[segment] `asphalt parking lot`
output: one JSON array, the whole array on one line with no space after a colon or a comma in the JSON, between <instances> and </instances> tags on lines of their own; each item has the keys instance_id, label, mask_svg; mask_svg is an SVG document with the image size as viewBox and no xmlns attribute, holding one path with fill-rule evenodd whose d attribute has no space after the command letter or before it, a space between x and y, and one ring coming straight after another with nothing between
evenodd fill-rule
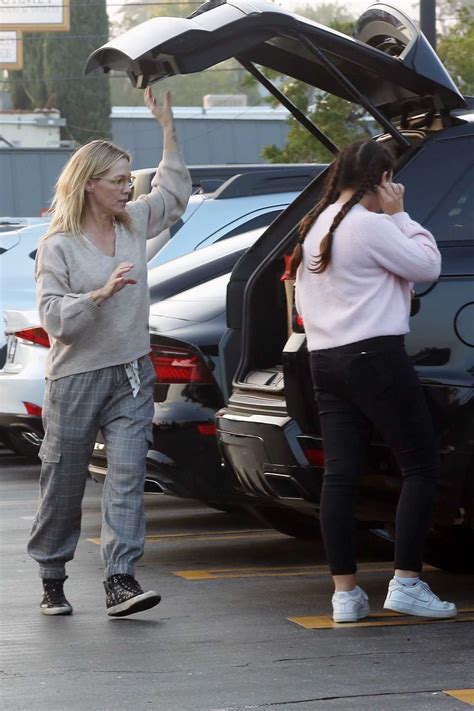
<instances>
[{"instance_id":1,"label":"asphalt parking lot","mask_svg":"<svg viewBox=\"0 0 474 711\"><path fill-rule=\"evenodd\" d=\"M414 623L416 618L382 614L381 609L390 572L390 555L383 543L368 534L360 534L360 582L370 595L373 616L355 625L333 625L329 616L331 587L320 544L292 540L241 515L217 512L190 501L147 495L147 548L136 574L141 584L160 590L164 600L157 608L133 617L112 620L106 616L99 554L101 486L90 480L84 503L83 530L76 558L70 565L65 590L75 610L71 617L47 618L38 611L40 585L35 565L24 550L36 506L38 468L0 449L2 582L2 623L1 706L3 710L73 711L80 710L235 711L243 709L386 711L393 709L463 711L474 705L474 585L472 576L455 576L430 568L424 576L442 598L454 600L462 611L456 621Z\"/></svg>"}]
</instances>

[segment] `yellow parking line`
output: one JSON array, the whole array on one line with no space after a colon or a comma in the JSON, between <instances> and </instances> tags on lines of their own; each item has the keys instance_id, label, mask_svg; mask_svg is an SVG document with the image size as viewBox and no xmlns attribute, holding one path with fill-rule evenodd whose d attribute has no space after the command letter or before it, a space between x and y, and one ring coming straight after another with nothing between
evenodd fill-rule
<instances>
[{"instance_id":1,"label":"yellow parking line","mask_svg":"<svg viewBox=\"0 0 474 711\"><path fill-rule=\"evenodd\" d=\"M174 575L181 577L187 580L204 580L225 579L259 577L269 577L321 575L329 576L327 565L309 565L307 566L285 566L234 568L222 568L174 571ZM359 573L368 573L393 572L393 564L382 562L370 562L359 566ZM424 570L429 570L433 571L437 569L430 566L425 566Z\"/></svg>"},{"instance_id":2,"label":"yellow parking line","mask_svg":"<svg viewBox=\"0 0 474 711\"><path fill-rule=\"evenodd\" d=\"M467 703L469 705L474 706L474 689L458 689L454 690L444 690L443 693L463 702Z\"/></svg>"},{"instance_id":3,"label":"yellow parking line","mask_svg":"<svg viewBox=\"0 0 474 711\"><path fill-rule=\"evenodd\" d=\"M193 533L182 533L160 534L146 536L145 539L148 542L158 542L172 540L233 540L256 537L281 537L283 535L271 529L252 529L248 530L224 531L217 531ZM100 546L101 538L88 538L87 540Z\"/></svg>"},{"instance_id":4,"label":"yellow parking line","mask_svg":"<svg viewBox=\"0 0 474 711\"><path fill-rule=\"evenodd\" d=\"M358 622L350 623L335 623L330 616L325 615L321 616L293 617L287 618L290 621L306 629L340 629L356 627L401 626L411 625L430 624L437 622L462 622L474 620L474 608L466 608L458 610L458 617L445 619L425 618L401 615L389 611L385 611L380 613L374 613Z\"/></svg>"}]
</instances>

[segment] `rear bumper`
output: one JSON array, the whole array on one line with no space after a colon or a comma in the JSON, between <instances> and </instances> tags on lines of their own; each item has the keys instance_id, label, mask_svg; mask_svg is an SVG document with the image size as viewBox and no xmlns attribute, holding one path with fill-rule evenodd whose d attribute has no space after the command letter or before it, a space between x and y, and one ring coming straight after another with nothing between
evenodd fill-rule
<instances>
[{"instance_id":1,"label":"rear bumper","mask_svg":"<svg viewBox=\"0 0 474 711\"><path fill-rule=\"evenodd\" d=\"M228 468L233 470L241 491L252 498L254 503L260 505L284 505L304 511L313 512L319 505L323 468L308 465L298 442L299 429L291 418L265 415L259 419L256 414L249 417L233 415L222 409L217 416L217 437L222 457Z\"/></svg>"},{"instance_id":2,"label":"rear bumper","mask_svg":"<svg viewBox=\"0 0 474 711\"><path fill-rule=\"evenodd\" d=\"M301 443L313 440L317 449L321 442L320 438L303 436L295 421L287 416L272 417L257 411L254 401L252 414L243 414L243 408L236 414L230 407L217 412L217 438L223 459L229 469L233 469L241 491L254 498L255 504L268 506L278 504L313 515L318 516L320 496L324 468L310 465L305 457ZM433 520L434 524L440 526L463 525L474 529L474 478L472 450L442 446L441 453L442 468ZM395 519L396 508L401 487L401 478L390 452L385 446L380 444L370 447L367 474L362 477L356 504L356 516L358 520L391 524Z\"/></svg>"},{"instance_id":3,"label":"rear bumper","mask_svg":"<svg viewBox=\"0 0 474 711\"><path fill-rule=\"evenodd\" d=\"M162 493L180 497L197 499L206 502L237 506L246 504L247 497L237 489L234 475L223 464L214 434L201 435L196 425L204 423L171 423L153 426L154 445L147 453L145 491L153 493ZM107 452L103 440L99 437L89 468L91 475L98 480L103 480L107 472ZM214 425L213 421L205 424Z\"/></svg>"}]
</instances>

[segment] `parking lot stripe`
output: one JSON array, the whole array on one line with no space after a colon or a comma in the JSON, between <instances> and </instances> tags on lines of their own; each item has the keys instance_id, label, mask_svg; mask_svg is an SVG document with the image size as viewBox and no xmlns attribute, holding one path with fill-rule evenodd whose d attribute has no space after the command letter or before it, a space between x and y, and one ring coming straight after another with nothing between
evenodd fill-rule
<instances>
[{"instance_id":1,"label":"parking lot stripe","mask_svg":"<svg viewBox=\"0 0 474 711\"><path fill-rule=\"evenodd\" d=\"M368 617L358 622L350 623L335 623L329 615L319 616L295 617L286 618L290 621L308 630L321 629L335 629L389 626L401 626L425 624L463 622L474 620L474 608L466 608L458 610L458 617L445 619L426 618L404 615L387 611L372 614Z\"/></svg>"},{"instance_id":2,"label":"parking lot stripe","mask_svg":"<svg viewBox=\"0 0 474 711\"><path fill-rule=\"evenodd\" d=\"M325 576L329 575L327 565L309 565L307 566L284 566L236 568L223 568L175 571L174 575L181 577L188 580L201 580L224 579L255 577L309 576L320 575ZM393 564L388 562L371 562L361 565L358 569L360 573L366 573L393 572ZM438 569L426 565L423 570L429 570L433 571Z\"/></svg>"},{"instance_id":3,"label":"parking lot stripe","mask_svg":"<svg viewBox=\"0 0 474 711\"><path fill-rule=\"evenodd\" d=\"M443 693L463 702L467 703L469 705L474 706L474 689L458 689L454 690L444 690Z\"/></svg>"},{"instance_id":4,"label":"parking lot stripe","mask_svg":"<svg viewBox=\"0 0 474 711\"><path fill-rule=\"evenodd\" d=\"M257 537L282 537L283 535L271 529L252 529L248 530L222 531L178 533L149 535L145 537L146 542L158 542L172 540L226 540L230 540ZM88 538L87 540L99 546L102 540L99 538Z\"/></svg>"}]
</instances>

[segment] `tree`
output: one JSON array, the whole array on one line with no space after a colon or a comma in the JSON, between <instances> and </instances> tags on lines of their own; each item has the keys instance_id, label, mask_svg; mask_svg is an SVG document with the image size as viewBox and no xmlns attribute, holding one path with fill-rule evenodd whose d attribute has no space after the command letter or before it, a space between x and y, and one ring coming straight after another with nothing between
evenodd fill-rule
<instances>
[{"instance_id":1,"label":"tree","mask_svg":"<svg viewBox=\"0 0 474 711\"><path fill-rule=\"evenodd\" d=\"M438 46L437 50L439 55L460 91L466 95L474 95L474 6L469 2L456 0L458 2L447 2L448 8L452 8L451 23L444 25L445 30L438 39Z\"/></svg>"},{"instance_id":2,"label":"tree","mask_svg":"<svg viewBox=\"0 0 474 711\"><path fill-rule=\"evenodd\" d=\"M364 119L365 113L360 107L314 89L294 80L284 79L281 75L264 70L266 75L275 80L281 90L338 146L343 146L354 140L370 136L368 124ZM438 26L442 29L438 42L438 54L461 91L466 95L474 95L474 7L471 0L438 0ZM286 145L281 149L275 146L269 146L263 149L262 156L271 162L299 162L326 161L330 159L330 153L294 119L290 117L289 122L290 127ZM337 5L328 3L315 8L307 5L296 8L295 12L347 34L351 34L353 21L344 9ZM277 100L270 98L270 103L277 104Z\"/></svg>"},{"instance_id":3,"label":"tree","mask_svg":"<svg viewBox=\"0 0 474 711\"><path fill-rule=\"evenodd\" d=\"M293 79L286 78L273 71L263 69L264 74L275 83L284 94L338 146L345 145L350 142L370 135L364 116L364 111L354 104ZM292 117L288 119L289 129L286 145L281 149L274 145L264 147L261 156L270 162L329 162L333 155L295 119ZM347 34L352 32L353 20L346 10L337 4L326 3L316 7L308 5L296 7L295 13ZM279 102L271 96L267 101L276 106Z\"/></svg>"},{"instance_id":4,"label":"tree","mask_svg":"<svg viewBox=\"0 0 474 711\"><path fill-rule=\"evenodd\" d=\"M14 108L28 109L57 108L68 124L62 131L62 137L82 143L97 137L110 138L110 81L105 77L91 75L86 77L83 73L86 60L92 51L108 40L108 19L105 0L81 0L80 3L71 2L71 27L69 33L29 33L25 35L24 56L24 69L17 72L9 72Z\"/></svg>"}]
</instances>

